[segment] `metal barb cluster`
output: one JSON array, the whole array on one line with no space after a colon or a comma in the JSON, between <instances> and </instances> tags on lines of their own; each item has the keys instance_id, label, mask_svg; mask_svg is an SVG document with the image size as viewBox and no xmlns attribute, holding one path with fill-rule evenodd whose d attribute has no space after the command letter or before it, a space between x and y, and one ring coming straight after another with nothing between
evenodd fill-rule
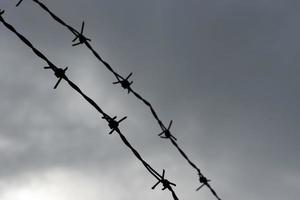
<instances>
[{"instance_id":1,"label":"metal barb cluster","mask_svg":"<svg viewBox=\"0 0 300 200\"><path fill-rule=\"evenodd\" d=\"M83 44L88 41L90 41L92 40L88 38L83 35L83 33L85 25L84 21L83 20L80 33L76 32L74 33L76 34L74 40L73 38L72 42L75 42L77 39L78 41L79 42L72 44L72 46L76 46L82 44Z\"/></svg>"},{"instance_id":2,"label":"metal barb cluster","mask_svg":"<svg viewBox=\"0 0 300 200\"><path fill-rule=\"evenodd\" d=\"M172 189L171 185L175 186L177 185L173 183L164 178L165 174L165 170L163 168L163 171L162 176L160 180L158 180L158 181L154 186L153 185L151 189L155 189L158 184L161 183L162 183L163 187L162 190L164 190L168 188L168 189Z\"/></svg>"},{"instance_id":3,"label":"metal barb cluster","mask_svg":"<svg viewBox=\"0 0 300 200\"><path fill-rule=\"evenodd\" d=\"M120 123L128 117L126 116L124 117L118 121L116 120L117 116L115 116L112 118L107 115L104 115L102 118L106 120L107 120L108 124L109 128L110 126L111 131L108 133L111 134L115 131L119 130L119 128L118 128Z\"/></svg>"},{"instance_id":4,"label":"metal barb cluster","mask_svg":"<svg viewBox=\"0 0 300 200\"><path fill-rule=\"evenodd\" d=\"M132 73L131 73L124 79L123 77L119 78L117 75L116 77L118 81L112 83L115 84L120 84L122 88L126 90L127 89L128 91L128 95L132 89L131 90L131 85L133 82L134 81L130 81L130 83L128 79L132 76Z\"/></svg>"},{"instance_id":5,"label":"metal barb cluster","mask_svg":"<svg viewBox=\"0 0 300 200\"><path fill-rule=\"evenodd\" d=\"M57 88L62 79L66 77L65 72L67 71L68 67L64 68L65 69L54 67L56 66L47 66L43 68L46 69L50 69L54 70L54 72L55 76L59 79L58 80L55 85L54 88L55 89Z\"/></svg>"},{"instance_id":6,"label":"metal barb cluster","mask_svg":"<svg viewBox=\"0 0 300 200\"><path fill-rule=\"evenodd\" d=\"M203 186L208 184L208 182L212 181L208 179L204 176L203 175L199 175L199 179L200 183L201 183L203 184L199 186L196 190L196 191L200 190Z\"/></svg>"},{"instance_id":7,"label":"metal barb cluster","mask_svg":"<svg viewBox=\"0 0 300 200\"><path fill-rule=\"evenodd\" d=\"M169 139L174 139L176 142L177 138L176 138L171 134L170 129L172 125L173 121L171 120L169 124L168 128L164 128L166 127L162 125L161 127L163 131L157 135L161 136L160 137L160 138Z\"/></svg>"}]
</instances>

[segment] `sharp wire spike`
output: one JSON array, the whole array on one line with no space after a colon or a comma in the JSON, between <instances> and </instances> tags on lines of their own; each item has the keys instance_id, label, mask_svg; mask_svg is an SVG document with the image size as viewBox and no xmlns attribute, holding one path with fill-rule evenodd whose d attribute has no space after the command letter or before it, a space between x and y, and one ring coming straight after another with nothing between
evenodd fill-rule
<instances>
[{"instance_id":1,"label":"sharp wire spike","mask_svg":"<svg viewBox=\"0 0 300 200\"><path fill-rule=\"evenodd\" d=\"M201 186L196 189L196 191L198 191L206 184L202 184Z\"/></svg>"},{"instance_id":2,"label":"sharp wire spike","mask_svg":"<svg viewBox=\"0 0 300 200\"><path fill-rule=\"evenodd\" d=\"M132 90L130 86L131 86L132 83L133 85L133 81L130 81L129 83L128 79L132 76L133 73L132 72L125 78L121 77L119 78L117 75L116 77L118 81L113 82L113 84L121 84L121 87L126 90L127 90L128 95ZM119 79L121 78L121 80Z\"/></svg>"},{"instance_id":3,"label":"sharp wire spike","mask_svg":"<svg viewBox=\"0 0 300 200\"><path fill-rule=\"evenodd\" d=\"M122 82L121 81L118 76L116 76L117 80L118 81L113 82L113 84L117 84Z\"/></svg>"},{"instance_id":4,"label":"sharp wire spike","mask_svg":"<svg viewBox=\"0 0 300 200\"><path fill-rule=\"evenodd\" d=\"M161 138L168 139L172 139L176 141L177 141L177 138L172 135L170 131L171 125L172 127L173 120L171 120L168 126L168 128L166 128L162 123L161 128L163 131L157 135L160 136Z\"/></svg>"},{"instance_id":5,"label":"sharp wire spike","mask_svg":"<svg viewBox=\"0 0 300 200\"><path fill-rule=\"evenodd\" d=\"M59 79L55 85L54 88L55 90L57 88L62 79L63 78L59 78Z\"/></svg>"},{"instance_id":6,"label":"sharp wire spike","mask_svg":"<svg viewBox=\"0 0 300 200\"><path fill-rule=\"evenodd\" d=\"M132 73L131 73L127 76L126 80L128 80L132 75Z\"/></svg>"},{"instance_id":7,"label":"sharp wire spike","mask_svg":"<svg viewBox=\"0 0 300 200\"><path fill-rule=\"evenodd\" d=\"M177 138L172 135L171 134L171 138L173 138L176 142L177 140Z\"/></svg>"},{"instance_id":8,"label":"sharp wire spike","mask_svg":"<svg viewBox=\"0 0 300 200\"><path fill-rule=\"evenodd\" d=\"M78 35L71 41L74 42L78 39Z\"/></svg>"},{"instance_id":9,"label":"sharp wire spike","mask_svg":"<svg viewBox=\"0 0 300 200\"><path fill-rule=\"evenodd\" d=\"M85 22L83 20L80 32L76 31L72 31L75 36L75 38L71 41L74 42L77 40L78 40L78 42L74 44L71 45L73 46L77 46L77 45L85 43L87 41L91 41L91 39L85 37L83 34L85 26Z\"/></svg>"},{"instance_id":10,"label":"sharp wire spike","mask_svg":"<svg viewBox=\"0 0 300 200\"><path fill-rule=\"evenodd\" d=\"M23 0L21 0L16 4L16 8L17 7L21 4Z\"/></svg>"},{"instance_id":11,"label":"sharp wire spike","mask_svg":"<svg viewBox=\"0 0 300 200\"><path fill-rule=\"evenodd\" d=\"M168 131L170 129L173 122L173 120L171 120L169 126L168 127Z\"/></svg>"},{"instance_id":12,"label":"sharp wire spike","mask_svg":"<svg viewBox=\"0 0 300 200\"><path fill-rule=\"evenodd\" d=\"M161 174L160 180L159 180L155 183L156 184L152 186L152 189L156 189L154 188L160 183L162 183L163 187L162 190L168 189L172 190L171 185L175 186L177 185L171 182L166 179L165 178L165 169L163 169L162 176Z\"/></svg>"},{"instance_id":13,"label":"sharp wire spike","mask_svg":"<svg viewBox=\"0 0 300 200\"><path fill-rule=\"evenodd\" d=\"M55 75L58 79L58 80L55 85L53 89L56 89L61 81L65 76L65 73L68 69L68 67L63 68L65 69L54 67L56 66L45 66L44 69L51 69L53 70Z\"/></svg>"},{"instance_id":14,"label":"sharp wire spike","mask_svg":"<svg viewBox=\"0 0 300 200\"><path fill-rule=\"evenodd\" d=\"M72 46L76 46L82 43L79 42L75 44L72 44Z\"/></svg>"},{"instance_id":15,"label":"sharp wire spike","mask_svg":"<svg viewBox=\"0 0 300 200\"><path fill-rule=\"evenodd\" d=\"M155 185L151 187L151 189L155 189L156 187L161 181L158 181Z\"/></svg>"},{"instance_id":16,"label":"sharp wire spike","mask_svg":"<svg viewBox=\"0 0 300 200\"><path fill-rule=\"evenodd\" d=\"M161 136L166 132L164 131L159 134L157 135Z\"/></svg>"},{"instance_id":17,"label":"sharp wire spike","mask_svg":"<svg viewBox=\"0 0 300 200\"><path fill-rule=\"evenodd\" d=\"M81 34L83 34L83 32L85 24L83 20L81 30Z\"/></svg>"},{"instance_id":18,"label":"sharp wire spike","mask_svg":"<svg viewBox=\"0 0 300 200\"><path fill-rule=\"evenodd\" d=\"M126 116L124 117L120 120L117 122L119 123L126 119L128 117Z\"/></svg>"}]
</instances>

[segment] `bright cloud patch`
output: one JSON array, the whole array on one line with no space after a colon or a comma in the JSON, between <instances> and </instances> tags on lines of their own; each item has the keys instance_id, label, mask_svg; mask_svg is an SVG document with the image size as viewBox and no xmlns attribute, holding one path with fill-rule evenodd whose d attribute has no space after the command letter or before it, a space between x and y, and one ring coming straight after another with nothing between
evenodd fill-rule
<instances>
[{"instance_id":1,"label":"bright cloud patch","mask_svg":"<svg viewBox=\"0 0 300 200\"><path fill-rule=\"evenodd\" d=\"M100 196L103 199L108 199L113 200L122 198L120 193L115 193L112 191L116 188L109 187L113 185L107 178L103 177L95 177L84 175L80 173L75 171L54 170L49 172L38 174L31 175L27 175L20 180L11 182L6 184L2 183L1 182L0 197L1 200L55 200L64 200L68 199L77 200L87 199L92 200L98 200Z\"/></svg>"}]
</instances>

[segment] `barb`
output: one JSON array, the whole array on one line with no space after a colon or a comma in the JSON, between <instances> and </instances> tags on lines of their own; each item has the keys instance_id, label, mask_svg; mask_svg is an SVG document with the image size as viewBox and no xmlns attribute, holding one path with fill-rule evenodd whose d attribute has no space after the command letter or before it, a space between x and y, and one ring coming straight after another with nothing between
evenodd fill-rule
<instances>
[{"instance_id":1,"label":"barb","mask_svg":"<svg viewBox=\"0 0 300 200\"><path fill-rule=\"evenodd\" d=\"M70 26L57 16L51 11L47 7L47 6L38 0L31 0L36 3L52 17L56 21L65 27L75 35L75 39L79 38L79 43L73 44L73 46L81 44L85 44L86 46L103 65L116 77L117 81L112 84L120 84L123 89L127 90L128 94L130 92L147 106L148 106L153 116L156 120L160 127L162 131L159 135L159 137L165 139L169 139L171 142L190 165L197 171L199 178L203 176L204 177L199 168L194 164L177 144L177 139L172 135L170 131L170 127L173 121L171 121L167 129L158 116L152 105L143 97L138 93L131 88L133 81L129 82L128 80L132 73L130 73L128 77L124 78L113 69L94 49L89 42L90 40L83 36L84 22L80 32ZM221 200L216 193L209 184L205 184L211 191L214 196L219 200ZM81 39L80 41L80 37L82 37ZM200 182L202 185L201 181Z\"/></svg>"},{"instance_id":2,"label":"barb","mask_svg":"<svg viewBox=\"0 0 300 200\"><path fill-rule=\"evenodd\" d=\"M58 79L59 79L54 87L54 89L56 88L62 79L64 79L69 85L69 86L77 92L90 104L101 114L103 119L107 120L108 124L108 125L111 129L111 130L110 134L115 131L118 133L121 139L126 146L131 150L138 160L142 161L141 162L147 170L152 176L158 180L161 180L165 178L161 176L161 175L148 164L140 155L134 147L130 144L126 138L121 132L119 129L119 124L128 117L124 117L120 120L116 122L116 116L112 118L107 114L90 98L74 83L66 76L65 72L66 72L68 68L67 67L64 69L56 67L48 58L32 45L32 43L21 34L11 25L6 22L2 16L3 12L5 11L0 10L0 22L8 29L15 34L16 34L19 39L23 42L30 48L32 49L34 53L48 64L49 65L43 68L48 69L54 70L53 71L55 75ZM170 192L171 192L174 199L174 200L178 200L178 198L175 193L171 186L167 188Z\"/></svg>"},{"instance_id":3,"label":"barb","mask_svg":"<svg viewBox=\"0 0 300 200\"><path fill-rule=\"evenodd\" d=\"M72 42L75 42L77 39L78 41L79 42L72 44L72 46L76 46L82 44L83 44L88 41L91 41L91 39L85 37L83 34L85 24L83 20L81 29L80 33L76 33L76 35L74 39L73 38Z\"/></svg>"},{"instance_id":4,"label":"barb","mask_svg":"<svg viewBox=\"0 0 300 200\"><path fill-rule=\"evenodd\" d=\"M167 189L171 191L174 198L176 198L176 195L172 188L172 186L176 186L176 184L171 182L164 178L165 174L165 170L163 168L163 172L160 180L158 180L158 181L154 186L153 185L151 189L155 189L158 184L161 183L163 186L162 190L163 190Z\"/></svg>"},{"instance_id":5,"label":"barb","mask_svg":"<svg viewBox=\"0 0 300 200\"><path fill-rule=\"evenodd\" d=\"M160 138L169 139L171 138L176 141L177 139L171 134L170 129L173 122L171 119L169 126L166 129L164 125L161 125L163 131L157 135L161 136L160 137Z\"/></svg>"},{"instance_id":6,"label":"barb","mask_svg":"<svg viewBox=\"0 0 300 200\"><path fill-rule=\"evenodd\" d=\"M52 66L47 66L43 68L46 69L51 69L53 70L55 75L58 79L57 83L55 84L54 89L56 89L59 84L60 83L62 79L66 77L65 72L67 71L68 67L64 68L66 69L59 68L55 68Z\"/></svg>"},{"instance_id":7,"label":"barb","mask_svg":"<svg viewBox=\"0 0 300 200\"><path fill-rule=\"evenodd\" d=\"M211 180L209 180L204 176L202 175L204 174L199 173L199 179L200 183L201 183L203 184L199 186L196 190L196 191L200 190L203 186L207 186L213 194L218 200L221 200L218 196L214 189L211 187L209 183Z\"/></svg>"},{"instance_id":8,"label":"barb","mask_svg":"<svg viewBox=\"0 0 300 200\"><path fill-rule=\"evenodd\" d=\"M175 186L177 185L173 183L164 178L165 174L165 170L163 168L163 171L161 179L153 186L152 187L151 189L155 189L158 184L161 183L163 186L162 190L166 190L164 189L171 187L171 185Z\"/></svg>"},{"instance_id":9,"label":"barb","mask_svg":"<svg viewBox=\"0 0 300 200\"><path fill-rule=\"evenodd\" d=\"M196 190L197 191L201 189L204 185L208 185L208 182L212 181L210 180L209 180L205 177L201 175L200 176L199 181L201 181L199 182L203 184L199 186Z\"/></svg>"},{"instance_id":10,"label":"barb","mask_svg":"<svg viewBox=\"0 0 300 200\"><path fill-rule=\"evenodd\" d=\"M132 75L132 73L130 73L125 79L121 77L119 78L118 76L117 79L118 81L112 83L115 84L120 84L122 88L127 89L128 91L128 95L130 92L131 90L132 92L131 85L133 82L134 81L129 82L128 80Z\"/></svg>"},{"instance_id":11,"label":"barb","mask_svg":"<svg viewBox=\"0 0 300 200\"><path fill-rule=\"evenodd\" d=\"M115 131L117 131L120 123L121 122L127 118L127 116L124 117L120 120L118 121L114 120L118 117L116 116L115 116L112 118L107 115L108 116L103 116L102 118L106 120L107 120L108 124L111 129L112 130L108 133L111 134Z\"/></svg>"}]
</instances>

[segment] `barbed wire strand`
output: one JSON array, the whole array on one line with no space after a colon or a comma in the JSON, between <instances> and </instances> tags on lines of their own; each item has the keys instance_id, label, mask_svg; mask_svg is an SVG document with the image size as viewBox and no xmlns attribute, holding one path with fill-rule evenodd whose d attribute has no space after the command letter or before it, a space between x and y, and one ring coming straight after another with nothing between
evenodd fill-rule
<instances>
[{"instance_id":1,"label":"barbed wire strand","mask_svg":"<svg viewBox=\"0 0 300 200\"><path fill-rule=\"evenodd\" d=\"M6 22L2 16L4 12L3 10L0 10L0 20L4 26L16 35L23 42L30 48L31 48L34 53L49 65L44 69L51 69L59 80L54 88L57 87L61 79L64 79L69 85L72 88L77 92L103 116L101 117L109 122L109 127L113 130L111 130L110 134L114 131L116 131L125 145L126 145L141 162L150 174L160 182L162 183L164 187L168 189L172 194L173 200L178 200L177 196L170 184L166 187L164 183L171 183L161 175L148 164L141 156L138 152L129 142L126 138L121 132L118 127L119 123L127 117L125 117L118 121L115 121L116 117L111 117L107 114L89 97L74 83L64 74L67 68L63 69L56 67L48 58L32 45L32 43L21 34L10 24Z\"/></svg>"},{"instance_id":2,"label":"barbed wire strand","mask_svg":"<svg viewBox=\"0 0 300 200\"><path fill-rule=\"evenodd\" d=\"M215 197L219 200L221 199L216 192L211 186L208 179L204 176L199 167L191 161L184 151L180 147L176 141L177 140L166 127L160 119L157 114L152 105L143 97L138 93L132 89L131 84L127 81L128 77L126 78L123 77L114 70L97 52L91 45L89 41L83 34L84 22L80 32L66 23L60 18L53 13L47 6L38 0L31 0L36 3L50 15L54 20L67 28L71 32L75 35L76 38L81 37L82 40L75 45L81 44L85 44L87 48L91 51L98 60L103 63L108 70L113 73L118 81L113 83L120 83L123 88L128 90L128 93L132 93L137 98L143 102L147 106L148 106L152 114L156 120L163 132L159 134L161 138L170 139L171 142L185 159L197 172L201 186L196 189L197 191L202 188L203 184L207 186ZM126 85L122 85L123 82ZM131 76L132 72L131 74L128 76Z\"/></svg>"}]
</instances>

